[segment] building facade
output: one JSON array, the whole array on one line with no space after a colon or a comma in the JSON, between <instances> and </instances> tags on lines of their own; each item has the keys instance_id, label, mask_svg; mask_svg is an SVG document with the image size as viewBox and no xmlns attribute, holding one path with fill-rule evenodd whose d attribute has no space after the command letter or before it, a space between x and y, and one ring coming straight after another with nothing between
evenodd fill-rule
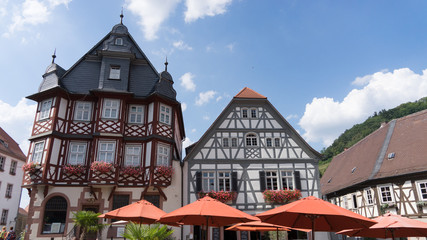
<instances>
[{"instance_id":1,"label":"building facade","mask_svg":"<svg viewBox=\"0 0 427 240\"><path fill-rule=\"evenodd\" d=\"M30 201L26 239L55 239L70 238L77 234L72 219L74 212L81 210L89 210L104 213L142 199L146 199L167 212L177 209L182 205L182 142L185 137L181 105L176 99L172 76L167 71L167 62L164 71L159 74L129 33L126 26L121 23L114 26L111 31L70 68L65 70L54 62L55 56L45 72L38 92L28 97L38 103L28 154L27 163L32 166L25 174L23 187L27 189L30 196ZM113 239L120 236L116 228L110 227L99 239ZM179 236L179 227L174 233Z\"/></svg>"},{"instance_id":2,"label":"building facade","mask_svg":"<svg viewBox=\"0 0 427 240\"><path fill-rule=\"evenodd\" d=\"M10 226L15 227L17 218L21 193L21 189L23 174L22 166L24 165L26 158L19 146L0 126L0 212L0 226L7 226L8 230Z\"/></svg>"},{"instance_id":3,"label":"building facade","mask_svg":"<svg viewBox=\"0 0 427 240\"><path fill-rule=\"evenodd\" d=\"M427 111L422 111L402 118L393 120L386 124L383 124L380 128L334 158L323 176L321 180L321 190L325 197L333 203L367 217L372 218L388 212L427 222L427 149L423 146L427 145Z\"/></svg>"},{"instance_id":4,"label":"building facade","mask_svg":"<svg viewBox=\"0 0 427 240\"><path fill-rule=\"evenodd\" d=\"M188 193L187 197L189 202L193 202L200 197L200 192L220 191L233 192L235 198L228 203L236 208L252 215L263 212L277 206L264 200L263 195L264 190L297 189L301 191L302 197L312 195L320 197L318 166L318 162L320 158L320 154L310 147L296 131L264 96L248 88L244 88L230 102L198 142L186 148L187 153L185 160L188 164ZM238 239L236 233L213 228L211 233L212 239ZM199 233L197 228L187 229L196 239ZM249 238L248 233L238 238Z\"/></svg>"}]
</instances>

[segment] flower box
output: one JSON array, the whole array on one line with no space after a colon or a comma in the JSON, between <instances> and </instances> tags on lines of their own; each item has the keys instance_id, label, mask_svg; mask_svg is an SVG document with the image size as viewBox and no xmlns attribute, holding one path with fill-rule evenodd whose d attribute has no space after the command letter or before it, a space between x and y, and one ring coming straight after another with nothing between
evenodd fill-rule
<instances>
[{"instance_id":1,"label":"flower box","mask_svg":"<svg viewBox=\"0 0 427 240\"><path fill-rule=\"evenodd\" d=\"M103 174L111 172L113 169L113 164L105 162L98 161L94 161L91 165L91 168L89 168L93 171L98 172Z\"/></svg>"},{"instance_id":2,"label":"flower box","mask_svg":"<svg viewBox=\"0 0 427 240\"><path fill-rule=\"evenodd\" d=\"M123 167L120 171L121 175L133 176L136 177L140 175L143 171L143 168L142 168L138 166L125 166L127 167Z\"/></svg>"},{"instance_id":3,"label":"flower box","mask_svg":"<svg viewBox=\"0 0 427 240\"><path fill-rule=\"evenodd\" d=\"M157 166L155 170L156 174L162 175L163 176L167 178L173 177L172 176L174 172L173 168L171 167L173 166Z\"/></svg>"},{"instance_id":4,"label":"flower box","mask_svg":"<svg viewBox=\"0 0 427 240\"><path fill-rule=\"evenodd\" d=\"M236 197L236 192L228 191L213 191L213 190L209 192L199 192L199 198L204 198L202 197L208 196L219 201L225 203L234 200Z\"/></svg>"},{"instance_id":5,"label":"flower box","mask_svg":"<svg viewBox=\"0 0 427 240\"><path fill-rule=\"evenodd\" d=\"M299 190L295 190L286 189L282 190L266 190L263 192L263 196L265 201L270 203L285 204L297 200L301 198L301 193Z\"/></svg>"},{"instance_id":6,"label":"flower box","mask_svg":"<svg viewBox=\"0 0 427 240\"><path fill-rule=\"evenodd\" d=\"M70 175L80 176L84 174L85 174L86 170L86 166L82 165L75 165L67 164L69 165L65 165L63 168L64 173L66 173Z\"/></svg>"},{"instance_id":7,"label":"flower box","mask_svg":"<svg viewBox=\"0 0 427 240\"><path fill-rule=\"evenodd\" d=\"M31 163L27 163L22 166L23 171L28 173L30 174L34 174L41 170L41 164L39 163L29 162Z\"/></svg>"}]
</instances>

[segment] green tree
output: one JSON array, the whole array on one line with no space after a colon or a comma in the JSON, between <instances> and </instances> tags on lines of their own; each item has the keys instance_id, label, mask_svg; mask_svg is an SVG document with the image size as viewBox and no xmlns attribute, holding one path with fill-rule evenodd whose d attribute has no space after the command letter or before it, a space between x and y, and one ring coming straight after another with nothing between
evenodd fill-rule
<instances>
[{"instance_id":1,"label":"green tree","mask_svg":"<svg viewBox=\"0 0 427 240\"><path fill-rule=\"evenodd\" d=\"M79 239L85 239L86 235L89 233L97 233L102 231L107 225L108 224L103 224L99 223L99 218L97 217L101 214L99 213L95 213L91 211L79 211L75 213L73 213L73 220L76 226L80 227L80 235Z\"/></svg>"},{"instance_id":2,"label":"green tree","mask_svg":"<svg viewBox=\"0 0 427 240\"><path fill-rule=\"evenodd\" d=\"M132 240L163 240L170 236L173 232L174 231L169 229L164 225L162 226L159 224L152 225L150 226L131 222L126 225L125 231L123 235L124 238Z\"/></svg>"}]
</instances>

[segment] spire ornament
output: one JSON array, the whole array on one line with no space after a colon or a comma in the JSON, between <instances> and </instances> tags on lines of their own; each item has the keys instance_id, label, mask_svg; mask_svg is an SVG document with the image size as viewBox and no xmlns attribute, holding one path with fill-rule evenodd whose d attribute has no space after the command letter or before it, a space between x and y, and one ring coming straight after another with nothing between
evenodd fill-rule
<instances>
[{"instance_id":1,"label":"spire ornament","mask_svg":"<svg viewBox=\"0 0 427 240\"><path fill-rule=\"evenodd\" d=\"M52 56L52 65L54 63L56 56L56 47Z\"/></svg>"},{"instance_id":2,"label":"spire ornament","mask_svg":"<svg viewBox=\"0 0 427 240\"><path fill-rule=\"evenodd\" d=\"M165 64L165 70L167 73L168 60L167 62L167 57L166 55L166 60L164 64Z\"/></svg>"},{"instance_id":3,"label":"spire ornament","mask_svg":"<svg viewBox=\"0 0 427 240\"><path fill-rule=\"evenodd\" d=\"M120 24L123 24L123 16L124 18L123 11L123 6L121 12L120 16L121 20L120 19Z\"/></svg>"}]
</instances>

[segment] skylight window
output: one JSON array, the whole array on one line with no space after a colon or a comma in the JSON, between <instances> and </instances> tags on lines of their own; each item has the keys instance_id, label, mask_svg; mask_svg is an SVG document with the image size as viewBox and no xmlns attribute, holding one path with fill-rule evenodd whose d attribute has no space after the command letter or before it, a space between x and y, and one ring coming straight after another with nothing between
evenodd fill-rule
<instances>
[{"instance_id":1,"label":"skylight window","mask_svg":"<svg viewBox=\"0 0 427 240\"><path fill-rule=\"evenodd\" d=\"M394 158L395 157L395 153L393 152L388 154L388 158L389 160Z\"/></svg>"},{"instance_id":2,"label":"skylight window","mask_svg":"<svg viewBox=\"0 0 427 240\"><path fill-rule=\"evenodd\" d=\"M351 173L354 173L357 167L353 167L355 168L352 168Z\"/></svg>"}]
</instances>

